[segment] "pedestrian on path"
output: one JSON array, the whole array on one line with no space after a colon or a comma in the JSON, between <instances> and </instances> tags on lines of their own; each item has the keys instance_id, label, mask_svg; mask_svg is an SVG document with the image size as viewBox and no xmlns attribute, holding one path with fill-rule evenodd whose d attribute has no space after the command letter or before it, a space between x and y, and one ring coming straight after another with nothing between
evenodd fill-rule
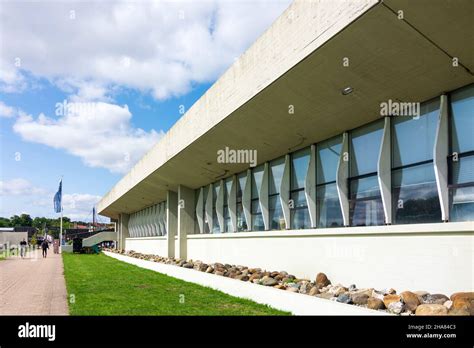
<instances>
[{"instance_id":1,"label":"pedestrian on path","mask_svg":"<svg viewBox=\"0 0 474 348\"><path fill-rule=\"evenodd\" d=\"M49 244L47 240L45 239L44 239L41 245L42 249L42 254L43 258L46 258L47 256L47 249L49 249Z\"/></svg>"},{"instance_id":2,"label":"pedestrian on path","mask_svg":"<svg viewBox=\"0 0 474 348\"><path fill-rule=\"evenodd\" d=\"M24 258L26 254L26 251L27 243L25 239L23 239L20 243L20 254L21 258Z\"/></svg>"}]
</instances>

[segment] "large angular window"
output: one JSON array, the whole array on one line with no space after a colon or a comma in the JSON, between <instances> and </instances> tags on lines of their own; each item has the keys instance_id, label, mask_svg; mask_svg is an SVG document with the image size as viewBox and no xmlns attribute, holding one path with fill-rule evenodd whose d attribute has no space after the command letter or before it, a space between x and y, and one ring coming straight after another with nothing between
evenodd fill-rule
<instances>
[{"instance_id":1,"label":"large angular window","mask_svg":"<svg viewBox=\"0 0 474 348\"><path fill-rule=\"evenodd\" d=\"M280 197L280 190L283 174L285 163L285 157L283 157L273 161L269 163L269 210L270 230L282 230L286 228Z\"/></svg>"},{"instance_id":2,"label":"large angular window","mask_svg":"<svg viewBox=\"0 0 474 348\"><path fill-rule=\"evenodd\" d=\"M450 149L451 155L448 160L450 170L449 174L450 192L450 221L470 221L474 220L474 85L471 85L454 92L451 96L450 119L450 129L451 137Z\"/></svg>"},{"instance_id":3,"label":"large angular window","mask_svg":"<svg viewBox=\"0 0 474 348\"><path fill-rule=\"evenodd\" d=\"M310 157L310 148L306 148L296 152L291 155L290 182L290 224L292 229L302 229L310 227L310 223L308 207L305 192L305 181L308 169Z\"/></svg>"},{"instance_id":4,"label":"large angular window","mask_svg":"<svg viewBox=\"0 0 474 348\"><path fill-rule=\"evenodd\" d=\"M352 131L350 134L350 177L349 181L350 199L350 226L359 226L380 225L384 223L384 215L377 175L377 165L383 131L383 120L380 120Z\"/></svg>"},{"instance_id":5,"label":"large angular window","mask_svg":"<svg viewBox=\"0 0 474 348\"><path fill-rule=\"evenodd\" d=\"M213 221L212 227L213 231L211 232L216 233L220 233L220 226L219 221L217 215L217 208L216 210L217 205L217 201L218 195L220 188L220 182L217 182L212 185L213 193L212 217Z\"/></svg>"},{"instance_id":6,"label":"large angular window","mask_svg":"<svg viewBox=\"0 0 474 348\"><path fill-rule=\"evenodd\" d=\"M433 151L439 112L439 99L421 104L419 117L405 117L401 116L392 118L392 193L393 223L398 224L441 222L441 212L435 178L433 162Z\"/></svg>"},{"instance_id":7,"label":"large angular window","mask_svg":"<svg viewBox=\"0 0 474 348\"><path fill-rule=\"evenodd\" d=\"M236 204L237 231L245 231L248 229L243 209L243 191L245 187L247 179L247 172L243 172L238 175L237 178Z\"/></svg>"},{"instance_id":8,"label":"large angular window","mask_svg":"<svg viewBox=\"0 0 474 348\"><path fill-rule=\"evenodd\" d=\"M204 229L203 233L210 233L210 227L208 219L206 212L206 208L209 190L209 186L205 186L204 188L203 186L203 225Z\"/></svg>"},{"instance_id":9,"label":"large angular window","mask_svg":"<svg viewBox=\"0 0 474 348\"><path fill-rule=\"evenodd\" d=\"M260 231L265 229L264 225L262 212L260 206L259 198L260 194L260 189L262 182L264 171L264 166L260 165L252 169L251 182L251 222L252 226L251 230L256 231Z\"/></svg>"},{"instance_id":10,"label":"large angular window","mask_svg":"<svg viewBox=\"0 0 474 348\"><path fill-rule=\"evenodd\" d=\"M233 232L231 220L229 206L230 208L229 201L231 191L232 183L233 179L230 177L224 180L224 214L223 212L224 218L224 231L227 232Z\"/></svg>"},{"instance_id":11,"label":"large angular window","mask_svg":"<svg viewBox=\"0 0 474 348\"><path fill-rule=\"evenodd\" d=\"M316 157L317 157L316 170L316 189L317 227L322 228L335 227L339 227L343 226L343 219L337 190L336 183L337 170L342 144L342 135L317 144Z\"/></svg>"}]
</instances>

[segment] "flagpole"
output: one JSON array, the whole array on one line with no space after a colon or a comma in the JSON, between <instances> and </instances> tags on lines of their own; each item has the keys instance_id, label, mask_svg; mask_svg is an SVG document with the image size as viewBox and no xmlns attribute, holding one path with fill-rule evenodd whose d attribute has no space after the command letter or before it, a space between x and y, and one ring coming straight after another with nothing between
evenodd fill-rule
<instances>
[{"instance_id":1,"label":"flagpole","mask_svg":"<svg viewBox=\"0 0 474 348\"><path fill-rule=\"evenodd\" d=\"M63 174L61 177L61 196L60 207L61 211L60 222L60 227L59 244L59 252L61 255L62 251L62 241L63 235L62 237L63 231L63 214L62 197L62 188Z\"/></svg>"}]
</instances>

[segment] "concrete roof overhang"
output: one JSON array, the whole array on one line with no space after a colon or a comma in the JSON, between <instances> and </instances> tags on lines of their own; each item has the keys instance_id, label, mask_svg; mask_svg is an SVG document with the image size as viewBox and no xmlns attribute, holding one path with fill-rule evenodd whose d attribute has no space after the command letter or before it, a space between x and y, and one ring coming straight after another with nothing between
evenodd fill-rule
<instances>
[{"instance_id":1,"label":"concrete roof overhang","mask_svg":"<svg viewBox=\"0 0 474 348\"><path fill-rule=\"evenodd\" d=\"M346 1L323 0L319 1L296 1L170 130L98 204L98 213L116 219L118 214L134 212L165 199L167 190L177 191L178 184L196 188L247 169L249 164L217 164L217 151L227 146L232 149L256 149L261 163L380 118L380 103L389 100L421 102L470 83L474 82L474 51L471 46L474 41L474 2L470 0L387 0L380 2L374 0ZM345 97L340 91L348 85L355 91ZM459 66L453 67L453 57L458 58ZM398 10L403 11L404 20L398 18ZM349 66L342 65L345 57L349 58ZM294 114L289 113L289 105L294 106Z\"/></svg>"}]
</instances>

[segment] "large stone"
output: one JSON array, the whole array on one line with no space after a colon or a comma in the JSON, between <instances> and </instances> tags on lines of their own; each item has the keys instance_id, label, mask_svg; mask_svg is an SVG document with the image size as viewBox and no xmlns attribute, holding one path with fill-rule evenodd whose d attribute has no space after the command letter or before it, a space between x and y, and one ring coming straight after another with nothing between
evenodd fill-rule
<instances>
[{"instance_id":1,"label":"large stone","mask_svg":"<svg viewBox=\"0 0 474 348\"><path fill-rule=\"evenodd\" d=\"M298 288L294 287L287 287L286 290L291 292L298 293Z\"/></svg>"},{"instance_id":2,"label":"large stone","mask_svg":"<svg viewBox=\"0 0 474 348\"><path fill-rule=\"evenodd\" d=\"M386 308L388 308L390 304L391 303L395 302L399 302L401 301L401 297L399 295L393 294L388 294L383 297L383 301Z\"/></svg>"},{"instance_id":3,"label":"large stone","mask_svg":"<svg viewBox=\"0 0 474 348\"><path fill-rule=\"evenodd\" d=\"M333 287L328 290L328 292L332 294L333 296L337 297L342 294L346 293L348 290L348 289L342 286L338 285L338 286Z\"/></svg>"},{"instance_id":4,"label":"large stone","mask_svg":"<svg viewBox=\"0 0 474 348\"><path fill-rule=\"evenodd\" d=\"M194 266L192 263L185 263L181 266L184 268L192 269Z\"/></svg>"},{"instance_id":5,"label":"large stone","mask_svg":"<svg viewBox=\"0 0 474 348\"><path fill-rule=\"evenodd\" d=\"M319 291L317 287L315 286L313 286L308 293L309 296L314 296L320 293L319 292Z\"/></svg>"},{"instance_id":6,"label":"large stone","mask_svg":"<svg viewBox=\"0 0 474 348\"><path fill-rule=\"evenodd\" d=\"M471 300L467 297L455 297L455 298L452 305L452 309L454 310L465 311L471 314L472 315L474 315L474 300Z\"/></svg>"},{"instance_id":7,"label":"large stone","mask_svg":"<svg viewBox=\"0 0 474 348\"><path fill-rule=\"evenodd\" d=\"M307 281L303 281L300 283L299 292L299 293L306 294L311 290L312 286L313 285L309 282Z\"/></svg>"},{"instance_id":8,"label":"large stone","mask_svg":"<svg viewBox=\"0 0 474 348\"><path fill-rule=\"evenodd\" d=\"M403 312L404 308L405 308L403 303L401 302L391 302L387 308L389 312L395 314L399 314Z\"/></svg>"},{"instance_id":9,"label":"large stone","mask_svg":"<svg viewBox=\"0 0 474 348\"><path fill-rule=\"evenodd\" d=\"M363 294L353 294L351 295L351 299L354 304L361 305L366 305L368 301L369 296L367 294L361 293Z\"/></svg>"},{"instance_id":10,"label":"large stone","mask_svg":"<svg viewBox=\"0 0 474 348\"><path fill-rule=\"evenodd\" d=\"M261 280L261 284L265 286L273 286L277 284L278 282L274 279L269 276L264 276Z\"/></svg>"},{"instance_id":11,"label":"large stone","mask_svg":"<svg viewBox=\"0 0 474 348\"><path fill-rule=\"evenodd\" d=\"M285 289L284 285L280 284L278 284L274 286L274 288L279 289Z\"/></svg>"},{"instance_id":12,"label":"large stone","mask_svg":"<svg viewBox=\"0 0 474 348\"><path fill-rule=\"evenodd\" d=\"M324 273L318 273L316 277L316 278L315 282L317 287L320 288L328 286L328 285L332 283L330 281Z\"/></svg>"},{"instance_id":13,"label":"large stone","mask_svg":"<svg viewBox=\"0 0 474 348\"><path fill-rule=\"evenodd\" d=\"M258 273L254 273L250 276L249 280L250 278L250 281L254 281L253 280L262 278L262 274Z\"/></svg>"},{"instance_id":14,"label":"large stone","mask_svg":"<svg viewBox=\"0 0 474 348\"><path fill-rule=\"evenodd\" d=\"M456 299L461 298L466 298L470 300L474 300L474 292L459 292L452 294L450 298L453 303Z\"/></svg>"},{"instance_id":15,"label":"large stone","mask_svg":"<svg viewBox=\"0 0 474 348\"><path fill-rule=\"evenodd\" d=\"M373 290L375 289L371 288L365 289L360 289L352 291L349 289L351 296L362 295L367 295L368 297L372 296Z\"/></svg>"},{"instance_id":16,"label":"large stone","mask_svg":"<svg viewBox=\"0 0 474 348\"><path fill-rule=\"evenodd\" d=\"M409 291L405 291L400 294L400 295L402 299L405 304L406 309L410 311L415 312L415 311L417 307L420 303L418 296L414 293Z\"/></svg>"},{"instance_id":17,"label":"large stone","mask_svg":"<svg viewBox=\"0 0 474 348\"><path fill-rule=\"evenodd\" d=\"M422 304L417 307L415 314L418 316L438 316L447 315L448 311L446 307L440 304Z\"/></svg>"},{"instance_id":18,"label":"large stone","mask_svg":"<svg viewBox=\"0 0 474 348\"><path fill-rule=\"evenodd\" d=\"M373 297L369 297L367 301L367 306L368 308L376 310L383 309L385 308L384 302L381 299Z\"/></svg>"},{"instance_id":19,"label":"large stone","mask_svg":"<svg viewBox=\"0 0 474 348\"><path fill-rule=\"evenodd\" d=\"M377 290L373 290L371 296L378 299L383 300L384 296L383 292Z\"/></svg>"},{"instance_id":20,"label":"large stone","mask_svg":"<svg viewBox=\"0 0 474 348\"><path fill-rule=\"evenodd\" d=\"M214 268L210 266L209 265L205 271L207 273L213 273L214 272Z\"/></svg>"},{"instance_id":21,"label":"large stone","mask_svg":"<svg viewBox=\"0 0 474 348\"><path fill-rule=\"evenodd\" d=\"M224 276L224 272L220 271L215 271L214 273L215 275Z\"/></svg>"},{"instance_id":22,"label":"large stone","mask_svg":"<svg viewBox=\"0 0 474 348\"><path fill-rule=\"evenodd\" d=\"M317 297L325 299L330 299L334 297L333 295L327 292L325 293L323 293L315 295Z\"/></svg>"},{"instance_id":23,"label":"large stone","mask_svg":"<svg viewBox=\"0 0 474 348\"><path fill-rule=\"evenodd\" d=\"M424 304L439 304L441 305L445 303L445 302L450 299L446 296L442 294L427 294L421 297L423 305Z\"/></svg>"},{"instance_id":24,"label":"large stone","mask_svg":"<svg viewBox=\"0 0 474 348\"><path fill-rule=\"evenodd\" d=\"M348 294L342 293L344 294L340 294L337 298L337 302L345 303L347 304L351 303L351 298Z\"/></svg>"}]
</instances>

